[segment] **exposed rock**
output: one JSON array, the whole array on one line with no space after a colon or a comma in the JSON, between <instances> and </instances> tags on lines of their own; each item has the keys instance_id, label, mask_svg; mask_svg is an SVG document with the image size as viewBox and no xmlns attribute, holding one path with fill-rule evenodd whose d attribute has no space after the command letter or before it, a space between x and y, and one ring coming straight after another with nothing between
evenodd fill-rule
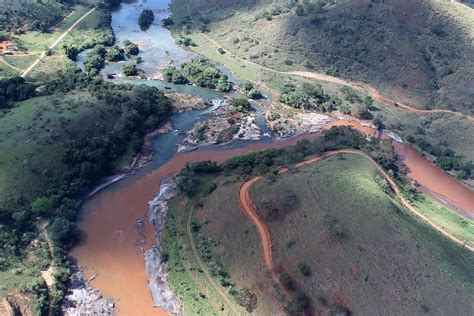
<instances>
[{"instance_id":1,"label":"exposed rock","mask_svg":"<svg viewBox=\"0 0 474 316\"><path fill-rule=\"evenodd\" d=\"M168 282L167 263L162 257L163 250L161 243L161 233L164 227L165 216L168 209L167 202L178 193L175 183L170 180L161 185L159 195L149 202L149 207L148 218L153 228L155 244L148 250L144 254L146 274L149 282L148 286L151 292L154 303L154 306L168 311L174 314L178 314L180 310L181 306L179 301L174 294L171 289Z\"/></svg>"},{"instance_id":2,"label":"exposed rock","mask_svg":"<svg viewBox=\"0 0 474 316\"><path fill-rule=\"evenodd\" d=\"M203 99L203 97L184 94L179 94L173 91L169 91L164 93L171 101L173 105L173 112L181 112L193 110L204 109L212 105L209 101Z\"/></svg>"},{"instance_id":3,"label":"exposed rock","mask_svg":"<svg viewBox=\"0 0 474 316\"><path fill-rule=\"evenodd\" d=\"M269 122L275 135L282 138L287 137L315 133L322 131L326 125L335 120L329 116L312 112L291 112L289 113L282 113L277 116L267 113L267 119L272 116L277 118Z\"/></svg>"},{"instance_id":4,"label":"exposed rock","mask_svg":"<svg viewBox=\"0 0 474 316\"><path fill-rule=\"evenodd\" d=\"M228 142L234 139L253 140L258 140L261 136L261 131L256 122L256 116L255 112L248 112L244 113L238 112L229 104L227 103L220 106L204 121L197 122L192 129L188 132L184 142L191 145L219 144Z\"/></svg>"},{"instance_id":5,"label":"exposed rock","mask_svg":"<svg viewBox=\"0 0 474 316\"><path fill-rule=\"evenodd\" d=\"M89 286L87 281L81 268L77 266L73 266L74 271L70 279L70 284L69 291L65 298L62 307L63 315L79 316L86 315L111 315L114 313L115 305L112 299L104 297L100 291Z\"/></svg>"}]
</instances>

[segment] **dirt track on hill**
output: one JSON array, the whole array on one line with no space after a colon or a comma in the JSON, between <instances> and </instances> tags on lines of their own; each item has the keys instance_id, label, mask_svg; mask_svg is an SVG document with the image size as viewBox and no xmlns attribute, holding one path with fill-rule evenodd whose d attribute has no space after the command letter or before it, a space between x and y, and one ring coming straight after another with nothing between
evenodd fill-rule
<instances>
[{"instance_id":1,"label":"dirt track on hill","mask_svg":"<svg viewBox=\"0 0 474 316\"><path fill-rule=\"evenodd\" d=\"M385 178L394 192L399 201L403 205L409 210L417 216L422 219L433 228L443 235L459 245L466 248L474 253L474 246L467 244L444 229L436 224L426 216L419 211L413 206L409 202L403 195L394 181L376 161L366 153L356 150L344 149L325 153L319 156L308 159L295 165L295 167L299 168L304 166L338 154L352 154L361 156L369 160ZM264 256L264 260L267 267L274 273L275 273L273 264L271 238L269 231L265 222L262 221L257 214L255 205L250 197L250 190L253 184L262 178L261 176L257 176L243 183L239 191L239 200L244 213L252 220L257 227L260 235ZM278 173L281 174L287 172L289 168L281 168Z\"/></svg>"},{"instance_id":2,"label":"dirt track on hill","mask_svg":"<svg viewBox=\"0 0 474 316\"><path fill-rule=\"evenodd\" d=\"M298 76L308 79L312 79L351 87L360 91L361 90L371 95L374 100L381 102L387 105L394 106L409 112L417 113L425 115L431 114L444 113L453 114L460 117L467 118L470 122L474 121L474 117L463 113L444 109L420 109L398 102L391 98L383 95L378 89L366 83L360 82L356 82L335 77L322 73L303 71L290 71L288 72L276 70L256 63L243 58L237 55L225 48L219 43L205 33L201 34L216 47L224 49L231 57L247 64L275 73L283 75ZM195 27L198 26L191 13L188 5L187 10ZM252 82L257 85L263 85L259 82ZM264 87L271 91L272 90L267 88L263 82Z\"/></svg>"}]
</instances>

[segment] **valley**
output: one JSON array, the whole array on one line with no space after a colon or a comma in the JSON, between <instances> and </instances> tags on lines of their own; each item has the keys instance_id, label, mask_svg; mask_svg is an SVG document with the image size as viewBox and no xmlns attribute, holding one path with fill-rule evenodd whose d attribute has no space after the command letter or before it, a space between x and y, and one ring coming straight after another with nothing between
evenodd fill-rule
<instances>
[{"instance_id":1,"label":"valley","mask_svg":"<svg viewBox=\"0 0 474 316\"><path fill-rule=\"evenodd\" d=\"M0 311L12 311L25 315L55 312L70 315L88 313L127 315L210 314L278 314L424 313L470 315L473 292L474 209L472 136L474 132L470 80L472 68L471 9L459 3L406 2L400 7L419 11L418 16L397 10L376 29L394 3L334 1L241 1L173 0L123 1L108 0L60 6L63 18L50 26L51 32L40 31L35 23L23 23L23 34L10 34L23 53L0 57L1 102L0 109L0 219L3 244L0 261ZM327 31L342 17L347 18L346 34L303 34L310 24ZM155 20L146 28L136 23L141 11L150 8ZM369 51L357 43L345 42L357 30L357 39L378 44ZM382 40L359 24L364 13L366 24L389 36ZM439 52L449 46L456 59L449 61ZM350 46L354 51L352 58L344 59ZM328 53L335 46L343 56ZM453 40L442 33L457 34ZM327 46L311 46L319 41Z\"/></svg>"}]
</instances>

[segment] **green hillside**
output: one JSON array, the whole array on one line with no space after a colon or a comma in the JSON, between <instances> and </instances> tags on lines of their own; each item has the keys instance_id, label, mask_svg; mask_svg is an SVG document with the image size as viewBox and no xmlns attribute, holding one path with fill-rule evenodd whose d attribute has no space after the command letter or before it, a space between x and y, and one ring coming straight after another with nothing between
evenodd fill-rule
<instances>
[{"instance_id":1,"label":"green hillside","mask_svg":"<svg viewBox=\"0 0 474 316\"><path fill-rule=\"evenodd\" d=\"M46 31L52 26L59 22L64 17L72 11L72 5L80 3L80 4L91 5L98 3L98 0L18 0L2 0L0 3L0 31L8 32L21 33L27 30L37 30Z\"/></svg>"},{"instance_id":2,"label":"green hillside","mask_svg":"<svg viewBox=\"0 0 474 316\"><path fill-rule=\"evenodd\" d=\"M422 108L443 108L472 113L474 96L474 80L464 80L474 76L474 22L472 10L466 6L445 1L423 0L386 1L338 0L285 1L249 0L239 1L175 0L172 5L173 16L178 30L204 31L227 50L256 63L280 70L302 70L324 72L332 75L372 84L388 95Z\"/></svg>"}]
</instances>

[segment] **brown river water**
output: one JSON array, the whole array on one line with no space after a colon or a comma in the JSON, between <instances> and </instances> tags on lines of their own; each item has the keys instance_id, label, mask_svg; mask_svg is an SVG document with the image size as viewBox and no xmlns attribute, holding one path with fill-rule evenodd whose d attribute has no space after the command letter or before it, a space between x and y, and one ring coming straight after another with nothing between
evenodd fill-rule
<instances>
[{"instance_id":1,"label":"brown river water","mask_svg":"<svg viewBox=\"0 0 474 316\"><path fill-rule=\"evenodd\" d=\"M84 208L85 217L80 225L85 237L83 242L73 250L73 255L84 269L87 277L97 274L92 286L101 290L105 296L111 297L116 301L116 315L166 315L166 312L153 307L152 297L148 289L142 252L149 247L153 235L149 224L145 219L145 235L143 244L138 241L136 225L137 219L144 219L148 208L148 202L158 193L162 179L179 171L186 163L207 160L222 162L233 156L274 147L281 147L296 144L297 140L306 139L313 140L320 135L312 134L293 139L275 141L271 143L253 143L241 148L206 150L177 154L167 163L161 167L133 181L124 181L98 193L85 203ZM473 204L474 193L435 167L405 145L393 142L401 158L409 169L409 177L417 181L430 195L443 199L456 206L458 212L472 219L474 214ZM376 131L357 122L338 121L335 125L350 125L373 137Z\"/></svg>"}]
</instances>

